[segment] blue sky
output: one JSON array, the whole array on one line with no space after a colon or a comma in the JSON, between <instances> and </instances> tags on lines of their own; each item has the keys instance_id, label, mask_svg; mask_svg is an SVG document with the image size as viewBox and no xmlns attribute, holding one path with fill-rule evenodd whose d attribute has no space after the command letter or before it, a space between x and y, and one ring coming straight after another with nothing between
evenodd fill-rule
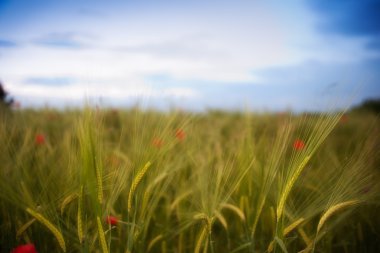
<instances>
[{"instance_id":1,"label":"blue sky","mask_svg":"<svg viewBox=\"0 0 380 253\"><path fill-rule=\"evenodd\" d=\"M257 110L319 110L359 102L365 98L380 98L380 1L368 0L356 1L352 0L320 1L314 0L274 1L156 1L36 0L0 0L0 78L9 92L25 106L71 106L81 104L86 98L109 106L127 106L142 100L149 105L159 108L177 107L194 110L201 110L205 108L240 109L248 107Z\"/></svg>"}]
</instances>

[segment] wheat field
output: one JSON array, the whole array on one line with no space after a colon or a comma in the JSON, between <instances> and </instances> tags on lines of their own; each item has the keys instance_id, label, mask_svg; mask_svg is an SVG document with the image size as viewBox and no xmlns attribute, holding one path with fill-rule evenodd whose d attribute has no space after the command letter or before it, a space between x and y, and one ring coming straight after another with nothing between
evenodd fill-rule
<instances>
[{"instance_id":1,"label":"wheat field","mask_svg":"<svg viewBox=\"0 0 380 253\"><path fill-rule=\"evenodd\" d=\"M136 108L125 110L87 108L83 110L68 110L62 111L46 108L38 110L26 109L1 113L0 136L1 140L0 165L0 252L7 252L177 252L212 252L380 252L380 246L380 179L380 160L379 117L371 113L340 112L299 114L283 113L261 113L210 111L203 113L189 113L180 111L160 112ZM21 247L30 247L33 251L21 251Z\"/></svg>"}]
</instances>

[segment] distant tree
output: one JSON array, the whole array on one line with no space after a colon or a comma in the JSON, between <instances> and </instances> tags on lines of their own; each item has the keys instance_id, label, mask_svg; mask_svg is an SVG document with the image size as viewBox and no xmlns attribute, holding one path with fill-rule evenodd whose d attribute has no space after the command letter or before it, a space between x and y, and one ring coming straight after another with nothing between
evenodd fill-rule
<instances>
[{"instance_id":1,"label":"distant tree","mask_svg":"<svg viewBox=\"0 0 380 253\"><path fill-rule=\"evenodd\" d=\"M3 85L0 81L0 102L2 107L8 107L12 105L14 101L13 102L13 98L8 98L8 93L4 90Z\"/></svg>"},{"instance_id":2,"label":"distant tree","mask_svg":"<svg viewBox=\"0 0 380 253\"><path fill-rule=\"evenodd\" d=\"M372 112L378 114L380 113L380 99L370 99L363 101L361 104L353 108L353 111L365 111Z\"/></svg>"}]
</instances>

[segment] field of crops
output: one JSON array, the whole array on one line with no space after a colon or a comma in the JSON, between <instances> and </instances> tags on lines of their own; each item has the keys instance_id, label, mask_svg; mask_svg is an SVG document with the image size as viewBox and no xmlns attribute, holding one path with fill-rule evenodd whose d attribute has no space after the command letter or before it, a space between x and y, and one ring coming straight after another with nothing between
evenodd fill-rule
<instances>
[{"instance_id":1,"label":"field of crops","mask_svg":"<svg viewBox=\"0 0 380 253\"><path fill-rule=\"evenodd\" d=\"M124 252L211 253L236 252L380 252L380 153L379 118L373 113L341 113L292 115L288 113L264 114L212 111L194 114L177 111L163 113L135 108L127 110L96 109L56 111L51 109L3 111L1 115L0 134L1 143L0 162L0 252Z\"/></svg>"}]
</instances>

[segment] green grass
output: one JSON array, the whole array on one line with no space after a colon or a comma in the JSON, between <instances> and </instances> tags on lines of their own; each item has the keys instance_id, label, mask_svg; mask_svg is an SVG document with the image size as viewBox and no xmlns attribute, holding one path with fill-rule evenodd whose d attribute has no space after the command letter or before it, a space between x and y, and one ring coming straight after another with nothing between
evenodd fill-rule
<instances>
[{"instance_id":1,"label":"green grass","mask_svg":"<svg viewBox=\"0 0 380 253\"><path fill-rule=\"evenodd\" d=\"M39 252L196 252L380 252L380 246L380 191L379 120L376 115L368 113L347 113L347 120L341 121L342 113L292 115L288 114L262 114L212 111L201 114L178 112L163 113L134 109L122 111L114 110L92 110L88 108L82 111L22 110L1 114L0 137L2 144L0 156L0 252L9 252L20 244L33 243ZM118 221L115 226L106 222L110 216ZM39 134L42 141L35 140ZM298 139L298 147L293 146Z\"/></svg>"}]
</instances>

